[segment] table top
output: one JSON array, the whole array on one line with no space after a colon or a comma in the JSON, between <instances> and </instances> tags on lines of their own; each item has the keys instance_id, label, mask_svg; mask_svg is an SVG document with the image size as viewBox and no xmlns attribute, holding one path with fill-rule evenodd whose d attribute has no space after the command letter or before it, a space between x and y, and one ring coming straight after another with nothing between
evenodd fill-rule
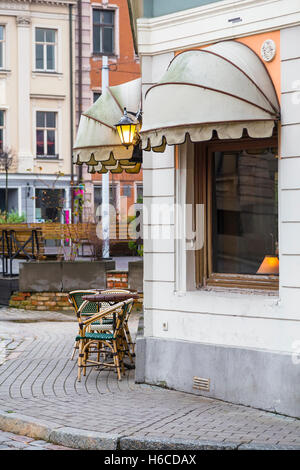
<instances>
[{"instance_id":1,"label":"table top","mask_svg":"<svg viewBox=\"0 0 300 470\"><path fill-rule=\"evenodd\" d=\"M95 294L83 296L83 300L88 300L92 302L121 302L130 299L138 299L139 295L135 292L129 293L121 293L114 292L116 293L111 293Z\"/></svg>"}]
</instances>

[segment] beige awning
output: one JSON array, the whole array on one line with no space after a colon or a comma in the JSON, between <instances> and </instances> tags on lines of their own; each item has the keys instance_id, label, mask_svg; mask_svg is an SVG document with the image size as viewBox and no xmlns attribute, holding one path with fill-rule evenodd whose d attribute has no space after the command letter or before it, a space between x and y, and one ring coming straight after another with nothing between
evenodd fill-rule
<instances>
[{"instance_id":1,"label":"beige awning","mask_svg":"<svg viewBox=\"0 0 300 470\"><path fill-rule=\"evenodd\" d=\"M143 105L143 124L141 132L143 149L163 152L166 144L171 145L184 143L187 133L193 142L211 140L214 129L220 139L236 139L241 137L246 128L250 137L258 138L268 137L272 135L274 124L279 118L279 105L275 89L272 81L265 66L258 56L248 46L235 41L223 41L200 50L192 50L183 52L174 57L161 80L147 91Z\"/></svg>"},{"instance_id":2,"label":"beige awning","mask_svg":"<svg viewBox=\"0 0 300 470\"><path fill-rule=\"evenodd\" d=\"M126 171L133 168L136 164L130 161L133 150L132 146L127 149L121 144L115 125L119 121L123 114L124 107L133 112L137 112L140 108L141 102L141 79L137 79L117 86L108 87L101 96L87 111L82 114L73 151L73 155L74 163L81 164L85 163L91 167L93 171L105 172L113 170L118 173L125 169Z\"/></svg>"}]
</instances>

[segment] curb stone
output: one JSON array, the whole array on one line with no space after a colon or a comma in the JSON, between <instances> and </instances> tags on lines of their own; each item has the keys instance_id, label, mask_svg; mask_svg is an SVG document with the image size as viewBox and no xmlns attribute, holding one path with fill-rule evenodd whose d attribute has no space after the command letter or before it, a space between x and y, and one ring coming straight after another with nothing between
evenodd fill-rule
<instances>
[{"instance_id":1,"label":"curb stone","mask_svg":"<svg viewBox=\"0 0 300 470\"><path fill-rule=\"evenodd\" d=\"M78 429L80 428L65 427L52 422L38 419L12 412L0 411L0 430L34 438L71 448L91 450L300 450L300 445L277 445L258 443L245 443L223 442L199 440L172 439L148 437L129 437Z\"/></svg>"},{"instance_id":2,"label":"curb stone","mask_svg":"<svg viewBox=\"0 0 300 470\"><path fill-rule=\"evenodd\" d=\"M237 450L238 446L238 443L225 443L214 441L195 440L175 439L155 438L151 438L125 437L120 438L120 449L123 450Z\"/></svg>"},{"instance_id":3,"label":"curb stone","mask_svg":"<svg viewBox=\"0 0 300 470\"><path fill-rule=\"evenodd\" d=\"M95 432L93 431L81 430L77 428L66 427L62 427L62 428L55 430L51 433L49 437L49 441L66 447L70 447L78 449L95 450L116 450L118 447L119 436L106 433Z\"/></svg>"}]
</instances>

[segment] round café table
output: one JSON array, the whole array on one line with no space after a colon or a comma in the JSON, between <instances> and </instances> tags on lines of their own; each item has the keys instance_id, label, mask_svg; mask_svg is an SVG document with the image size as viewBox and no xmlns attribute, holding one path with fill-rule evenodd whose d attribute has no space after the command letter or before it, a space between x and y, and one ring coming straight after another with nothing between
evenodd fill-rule
<instances>
[{"instance_id":1,"label":"round caf\u00e9 table","mask_svg":"<svg viewBox=\"0 0 300 470\"><path fill-rule=\"evenodd\" d=\"M135 292L129 293L119 293L118 292L114 293L93 294L82 296L83 300L88 300L88 301L97 303L106 302L112 305L115 303L124 301L130 299L138 299L139 295Z\"/></svg>"}]
</instances>

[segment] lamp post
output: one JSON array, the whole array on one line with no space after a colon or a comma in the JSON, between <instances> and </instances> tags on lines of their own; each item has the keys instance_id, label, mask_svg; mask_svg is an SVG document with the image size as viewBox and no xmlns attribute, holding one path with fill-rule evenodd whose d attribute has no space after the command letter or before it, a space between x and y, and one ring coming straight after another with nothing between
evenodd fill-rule
<instances>
[{"instance_id":1,"label":"lamp post","mask_svg":"<svg viewBox=\"0 0 300 470\"><path fill-rule=\"evenodd\" d=\"M7 220L8 208L8 171L12 163L13 157L11 153L9 151L1 150L0 153L0 168L4 170L6 174L5 198L5 217Z\"/></svg>"}]
</instances>

